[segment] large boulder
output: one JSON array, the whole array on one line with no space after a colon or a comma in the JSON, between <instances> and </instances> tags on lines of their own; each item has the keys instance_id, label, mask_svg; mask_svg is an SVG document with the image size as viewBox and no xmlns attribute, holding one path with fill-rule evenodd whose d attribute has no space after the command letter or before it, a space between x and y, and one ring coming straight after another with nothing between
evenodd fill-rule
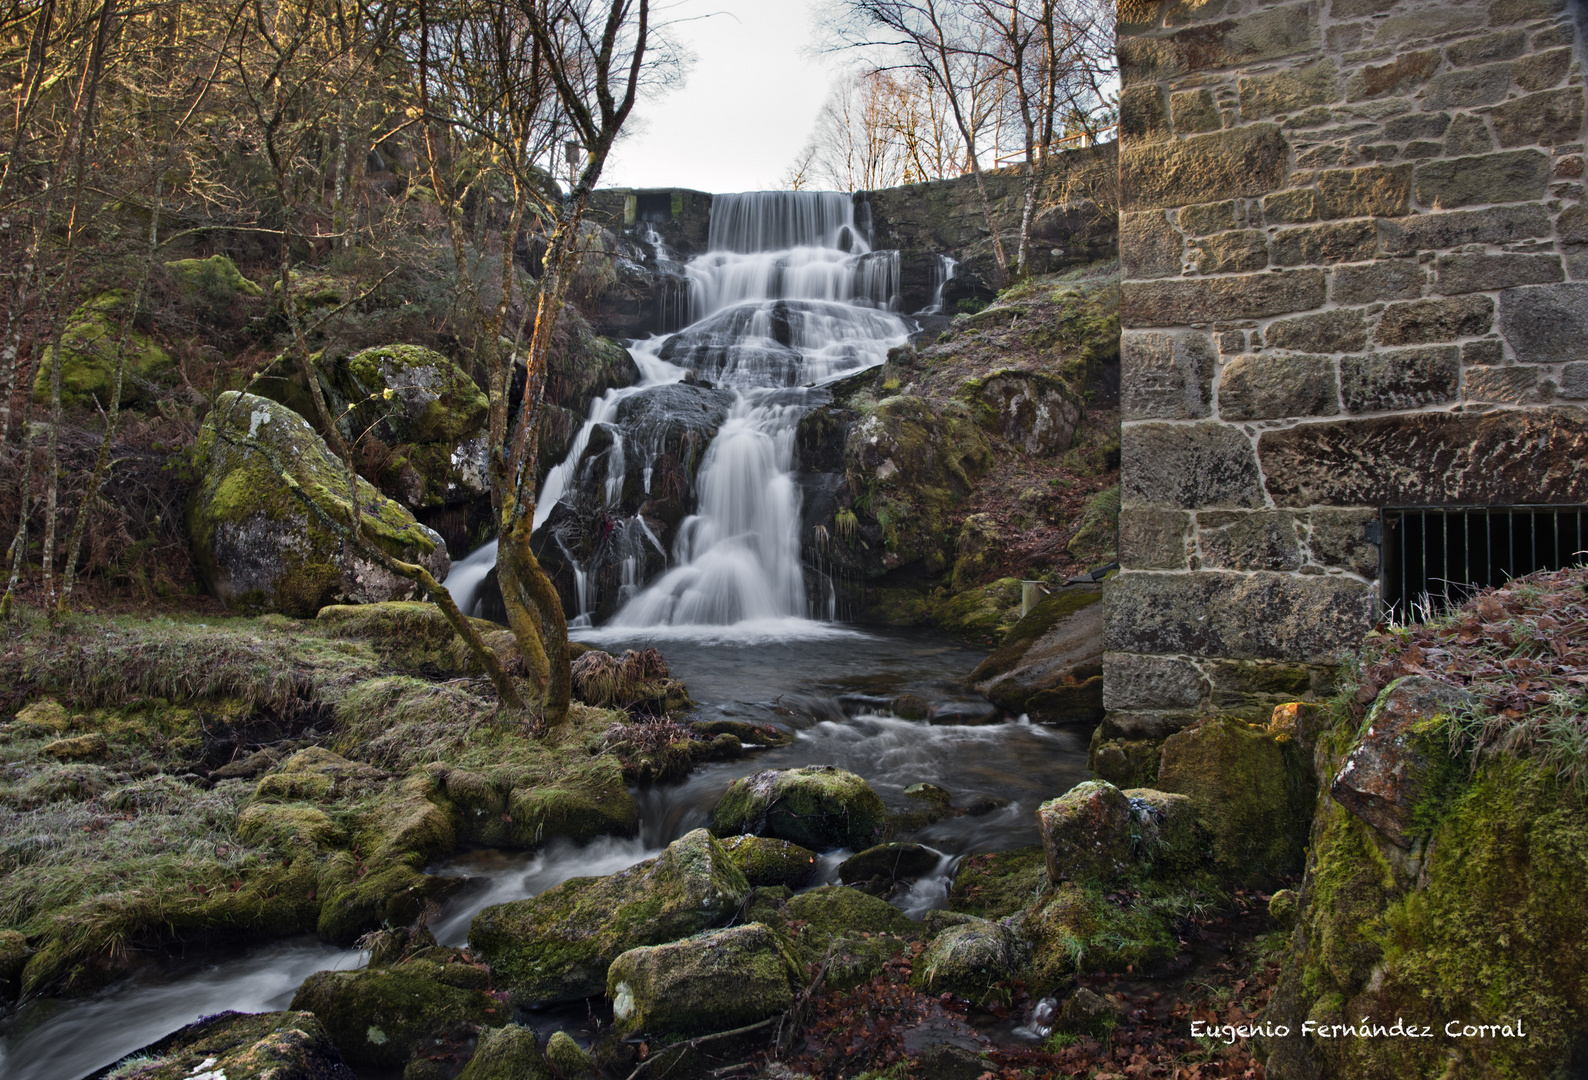
<instances>
[{"instance_id":1,"label":"large boulder","mask_svg":"<svg viewBox=\"0 0 1588 1080\"><path fill-rule=\"evenodd\" d=\"M465 1038L482 1028L507 1024L511 1018L511 1008L484 990L456 983L447 970L453 966L414 960L393 968L373 968L357 971L322 971L310 976L297 990L289 1008L315 1014L349 1063L356 1068L400 1070L419 1046L435 1038Z\"/></svg>"},{"instance_id":2,"label":"large boulder","mask_svg":"<svg viewBox=\"0 0 1588 1080\"><path fill-rule=\"evenodd\" d=\"M223 393L200 432L192 457L201 481L190 502L187 524L195 560L210 591L230 607L309 617L329 603L364 603L411 598L417 592L414 583L389 571L359 547L347 542L326 524L326 518L350 527L353 509L344 469L306 420L276 402L244 392ZM366 536L392 557L422 564L440 581L451 566L441 536L417 522L408 511L360 478L355 485Z\"/></svg>"},{"instance_id":3,"label":"large boulder","mask_svg":"<svg viewBox=\"0 0 1588 1080\"><path fill-rule=\"evenodd\" d=\"M1282 742L1266 729L1229 718L1211 718L1172 735L1164 742L1156 789L1188 796L1211 837L1212 864L1220 874L1242 881L1262 882L1299 868L1311 818L1315 786L1310 769L1288 741Z\"/></svg>"},{"instance_id":4,"label":"large boulder","mask_svg":"<svg viewBox=\"0 0 1588 1080\"><path fill-rule=\"evenodd\" d=\"M573 878L533 898L485 908L472 922L469 941L475 951L489 961L498 980L522 1002L547 1002L579 999L605 991L608 967L617 956L633 948L676 940L728 921L749 891L749 884L724 848L703 828L674 841L660 856L603 878Z\"/></svg>"},{"instance_id":5,"label":"large boulder","mask_svg":"<svg viewBox=\"0 0 1588 1080\"><path fill-rule=\"evenodd\" d=\"M751 887L767 887L786 886L792 889L807 885L817 872L816 854L808 849L781 839L743 834L723 838L720 843L744 874Z\"/></svg>"},{"instance_id":6,"label":"large boulder","mask_svg":"<svg viewBox=\"0 0 1588 1080\"><path fill-rule=\"evenodd\" d=\"M112 1076L135 1076L140 1080L190 1080L200 1075L231 1080L355 1080L322 1022L309 1012L296 1011L249 1014L228 1011L204 1017L125 1057L122 1062L137 1062L131 1073L121 1061L95 1072L89 1080L100 1080Z\"/></svg>"},{"instance_id":7,"label":"large boulder","mask_svg":"<svg viewBox=\"0 0 1588 1080\"><path fill-rule=\"evenodd\" d=\"M91 297L71 312L61 334L59 352L61 372L61 402L65 407L109 408L113 394L118 363L124 361L121 404L134 405L159 398L162 386L175 368L175 361L144 333L125 325L126 293L113 290ZM36 401L48 401L56 352L52 347L41 356L32 390Z\"/></svg>"},{"instance_id":8,"label":"large boulder","mask_svg":"<svg viewBox=\"0 0 1588 1080\"><path fill-rule=\"evenodd\" d=\"M1026 713L1034 722L1094 724L1103 717L1102 687L1103 623L1102 585L1081 584L1066 587L1042 600L1011 629L1004 643L971 673L971 686L1010 713Z\"/></svg>"},{"instance_id":9,"label":"large boulder","mask_svg":"<svg viewBox=\"0 0 1588 1080\"><path fill-rule=\"evenodd\" d=\"M225 255L218 254L207 258L192 258L168 261L164 265L181 288L205 300L221 303L233 301L241 297L263 297L266 291L255 282L245 276L234 262Z\"/></svg>"},{"instance_id":10,"label":"large boulder","mask_svg":"<svg viewBox=\"0 0 1588 1080\"><path fill-rule=\"evenodd\" d=\"M808 964L830 958L825 982L828 987L843 990L870 979L918 933L916 925L897 908L883 900L847 886L822 886L791 898L781 912L792 932L797 957Z\"/></svg>"},{"instance_id":11,"label":"large boulder","mask_svg":"<svg viewBox=\"0 0 1588 1080\"><path fill-rule=\"evenodd\" d=\"M444 355L418 345L392 344L365 349L349 357L338 366L353 400L360 430L374 426L387 444L440 442L455 445L482 431L489 407L488 399L471 378Z\"/></svg>"},{"instance_id":12,"label":"large boulder","mask_svg":"<svg viewBox=\"0 0 1588 1080\"><path fill-rule=\"evenodd\" d=\"M703 933L675 942L633 949L620 955L609 968L607 992L613 1004L615 1026L625 1035L644 1033L687 1036L731 1029L763 1020L789 1008L793 1002L793 982L800 980L804 970L767 925L752 923Z\"/></svg>"},{"instance_id":13,"label":"large boulder","mask_svg":"<svg viewBox=\"0 0 1588 1080\"><path fill-rule=\"evenodd\" d=\"M810 766L787 770L765 770L733 782L713 813L712 831L720 837L744 833L779 838L820 851L838 848L865 849L873 845L884 823L887 813L880 797L860 776L833 766Z\"/></svg>"},{"instance_id":14,"label":"large boulder","mask_svg":"<svg viewBox=\"0 0 1588 1080\"><path fill-rule=\"evenodd\" d=\"M890 842L871 847L845 860L839 867L840 881L878 895L887 895L898 880L918 878L933 871L943 859L939 853L920 844L897 842Z\"/></svg>"},{"instance_id":15,"label":"large boulder","mask_svg":"<svg viewBox=\"0 0 1588 1080\"><path fill-rule=\"evenodd\" d=\"M1037 814L1051 882L1102 880L1115 878L1131 868L1133 823L1130 800L1119 789L1104 781L1085 781L1062 796L1041 804Z\"/></svg>"},{"instance_id":16,"label":"large boulder","mask_svg":"<svg viewBox=\"0 0 1588 1080\"><path fill-rule=\"evenodd\" d=\"M986 375L966 380L955 395L973 406L983 427L1033 455L1049 455L1069 449L1084 411L1080 397L1062 380L1046 373L1001 367Z\"/></svg>"},{"instance_id":17,"label":"large boulder","mask_svg":"<svg viewBox=\"0 0 1588 1080\"><path fill-rule=\"evenodd\" d=\"M1367 719L1367 725L1356 745L1346 756L1330 787L1331 797L1400 848L1410 848L1416 830L1415 811L1448 763L1448 737L1428 730L1439 719L1472 707L1479 700L1467 690L1424 676L1408 676L1392 683L1379 694Z\"/></svg>"}]
</instances>

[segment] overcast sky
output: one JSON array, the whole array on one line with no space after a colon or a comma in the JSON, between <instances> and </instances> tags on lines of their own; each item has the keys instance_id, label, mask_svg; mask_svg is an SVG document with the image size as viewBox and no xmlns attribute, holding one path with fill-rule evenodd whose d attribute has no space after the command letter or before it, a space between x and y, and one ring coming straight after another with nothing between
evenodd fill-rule
<instances>
[{"instance_id":1,"label":"overcast sky","mask_svg":"<svg viewBox=\"0 0 1588 1080\"><path fill-rule=\"evenodd\" d=\"M696 57L683 86L657 99L638 103L630 122L638 129L616 146L603 173L602 186L683 187L717 193L774 188L807 139L838 67L832 59L811 56L816 0L678 0L667 8L680 21L674 33Z\"/></svg>"}]
</instances>

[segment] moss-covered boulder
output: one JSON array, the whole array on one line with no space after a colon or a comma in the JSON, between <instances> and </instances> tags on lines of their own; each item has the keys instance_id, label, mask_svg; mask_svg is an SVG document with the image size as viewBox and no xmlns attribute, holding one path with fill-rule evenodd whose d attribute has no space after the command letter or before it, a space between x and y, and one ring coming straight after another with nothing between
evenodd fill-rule
<instances>
[{"instance_id":1,"label":"moss-covered boulder","mask_svg":"<svg viewBox=\"0 0 1588 1080\"><path fill-rule=\"evenodd\" d=\"M548 1039L545 1050L546 1057L559 1080L580 1080L594 1072L594 1062L590 1054L571 1036L564 1031L557 1031Z\"/></svg>"},{"instance_id":2,"label":"moss-covered boulder","mask_svg":"<svg viewBox=\"0 0 1588 1080\"><path fill-rule=\"evenodd\" d=\"M793 985L804 971L772 930L762 923L751 924L710 931L671 943L633 949L617 957L608 971L607 993L613 1004L614 1020L619 1032L687 1036L731 1029L763 1020L789 1008L793 1002Z\"/></svg>"},{"instance_id":3,"label":"moss-covered boulder","mask_svg":"<svg viewBox=\"0 0 1588 1080\"><path fill-rule=\"evenodd\" d=\"M1133 854L1138 862L1162 874L1194 870L1204 864L1211 855L1210 838L1190 797L1148 788L1130 788L1121 792L1130 803L1132 831L1131 840Z\"/></svg>"},{"instance_id":4,"label":"moss-covered boulder","mask_svg":"<svg viewBox=\"0 0 1588 1080\"><path fill-rule=\"evenodd\" d=\"M109 749L107 741L103 735L98 732L55 740L43 746L41 752L60 761L76 761L96 759L105 757Z\"/></svg>"},{"instance_id":5,"label":"moss-covered boulder","mask_svg":"<svg viewBox=\"0 0 1588 1080\"><path fill-rule=\"evenodd\" d=\"M553 1080L553 1071L539 1045L538 1037L533 1029L516 1024L510 1024L502 1027L490 1028L481 1033L475 1051L456 1080Z\"/></svg>"},{"instance_id":6,"label":"moss-covered boulder","mask_svg":"<svg viewBox=\"0 0 1588 1080\"><path fill-rule=\"evenodd\" d=\"M363 428L380 425L384 440L391 443L443 443L454 446L482 431L490 403L475 382L444 355L419 345L391 344L365 349L347 358L341 364Z\"/></svg>"},{"instance_id":7,"label":"moss-covered boulder","mask_svg":"<svg viewBox=\"0 0 1588 1080\"><path fill-rule=\"evenodd\" d=\"M898 881L917 878L934 870L943 859L939 853L919 844L899 842L890 842L871 847L845 860L839 867L840 880L847 885L852 885L877 895L887 895Z\"/></svg>"},{"instance_id":8,"label":"moss-covered boulder","mask_svg":"<svg viewBox=\"0 0 1588 1080\"><path fill-rule=\"evenodd\" d=\"M1028 945L1006 924L985 919L973 918L942 930L914 963L910 983L921 991L947 992L979 1004L996 995L1003 984L1018 976L1027 958Z\"/></svg>"},{"instance_id":9,"label":"moss-covered boulder","mask_svg":"<svg viewBox=\"0 0 1588 1080\"><path fill-rule=\"evenodd\" d=\"M207 300L223 303L241 297L263 297L266 291L259 285L245 276L233 261L225 255L218 254L207 258L193 258L170 261L163 264L181 287Z\"/></svg>"},{"instance_id":10,"label":"moss-covered boulder","mask_svg":"<svg viewBox=\"0 0 1588 1080\"><path fill-rule=\"evenodd\" d=\"M415 594L415 584L391 572L326 524L326 518L350 528L353 506L343 468L304 419L276 402L249 394L223 393L201 430L192 457L201 480L188 510L188 530L196 563L210 591L231 607L309 617L329 603L403 600ZM392 557L424 564L439 581L451 565L440 537L362 479L357 481L356 494L366 537Z\"/></svg>"},{"instance_id":11,"label":"moss-covered boulder","mask_svg":"<svg viewBox=\"0 0 1588 1080\"><path fill-rule=\"evenodd\" d=\"M1035 722L1093 724L1102 718L1103 604L1100 584L1070 585L1043 599L1010 630L1003 643L970 674L971 685L1009 713L1026 713Z\"/></svg>"},{"instance_id":12,"label":"moss-covered boulder","mask_svg":"<svg viewBox=\"0 0 1588 1080\"><path fill-rule=\"evenodd\" d=\"M783 839L819 851L842 847L865 849L873 844L885 822L886 812L882 800L860 776L833 766L810 766L787 770L765 770L733 782L713 813L712 830L718 837L746 833Z\"/></svg>"},{"instance_id":13,"label":"moss-covered boulder","mask_svg":"<svg viewBox=\"0 0 1588 1080\"><path fill-rule=\"evenodd\" d=\"M1227 718L1211 718L1171 735L1164 743L1155 789L1189 796L1211 837L1212 863L1219 873L1242 882L1262 882L1299 868L1308 832L1315 787L1309 763L1302 762L1292 743L1280 741L1266 729Z\"/></svg>"},{"instance_id":14,"label":"moss-covered boulder","mask_svg":"<svg viewBox=\"0 0 1588 1080\"><path fill-rule=\"evenodd\" d=\"M498 980L522 1002L546 1002L577 999L605 991L608 967L617 956L633 948L673 941L729 920L751 888L723 847L706 830L696 830L669 845L662 855L605 878L573 878L533 898L486 908L474 919L470 931L470 946L489 961Z\"/></svg>"},{"instance_id":15,"label":"moss-covered boulder","mask_svg":"<svg viewBox=\"0 0 1588 1080\"><path fill-rule=\"evenodd\" d=\"M1033 991L1047 992L1080 972L1146 970L1166 964L1178 952L1177 922L1207 900L1190 888L1144 888L1142 896L1122 904L1110 899L1104 884L1064 882L1019 913L1013 920L1018 934L1032 947L1024 973Z\"/></svg>"},{"instance_id":16,"label":"moss-covered boulder","mask_svg":"<svg viewBox=\"0 0 1588 1080\"><path fill-rule=\"evenodd\" d=\"M446 965L417 962L390 968L375 968L358 971L322 971L311 976L299 987L289 1008L314 1014L354 1068L400 1069L421 1043L439 1037L465 1035L483 1028L508 1024L511 1018L511 1008L485 991L448 984Z\"/></svg>"},{"instance_id":17,"label":"moss-covered boulder","mask_svg":"<svg viewBox=\"0 0 1588 1080\"><path fill-rule=\"evenodd\" d=\"M720 843L753 887L781 886L797 889L810 882L817 872L816 853L787 841L769 837L742 834L723 838Z\"/></svg>"},{"instance_id":18,"label":"moss-covered boulder","mask_svg":"<svg viewBox=\"0 0 1588 1080\"><path fill-rule=\"evenodd\" d=\"M112 1077L142 1080L191 1080L200 1075L231 1080L340 1080L351 1075L327 1030L317 1017L303 1010L254 1014L224 1012L202 1018L127 1056L122 1062L95 1072L90 1080Z\"/></svg>"},{"instance_id":19,"label":"moss-covered boulder","mask_svg":"<svg viewBox=\"0 0 1588 1080\"><path fill-rule=\"evenodd\" d=\"M1130 800L1118 789L1104 781L1084 781L1062 796L1041 804L1037 813L1050 880L1056 884L1063 881L1111 880L1131 869L1133 824Z\"/></svg>"},{"instance_id":20,"label":"moss-covered boulder","mask_svg":"<svg viewBox=\"0 0 1588 1080\"><path fill-rule=\"evenodd\" d=\"M1296 926L1269 1012L1326 1025L1359 1026L1362 1018L1430 1029L1430 1038L1387 1038L1344 1031L1326 1039L1291 1023L1291 1036L1268 1040L1268 1075L1283 1080L1323 1076L1386 1080L1391 1077L1553 1078L1576 1075L1588 1022L1588 926L1582 916L1582 883L1588 880L1588 803L1541 763L1497 754L1428 799L1418 839L1422 857L1413 859L1388 837L1327 796L1321 796Z\"/></svg>"},{"instance_id":21,"label":"moss-covered boulder","mask_svg":"<svg viewBox=\"0 0 1588 1080\"><path fill-rule=\"evenodd\" d=\"M131 406L158 398L176 362L144 333L123 323L127 297L122 291L109 291L89 299L72 311L62 331L60 344L61 400L64 406L80 408L109 407L114 391L118 363L124 363L121 403ZM50 348L41 356L32 390L35 401L48 401L56 350Z\"/></svg>"},{"instance_id":22,"label":"moss-covered boulder","mask_svg":"<svg viewBox=\"0 0 1588 1080\"><path fill-rule=\"evenodd\" d=\"M1032 455L1048 455L1069 449L1084 410L1079 395L1062 380L1044 372L1014 368L1000 368L985 375L968 379L959 386L956 397L972 406L979 422L984 428Z\"/></svg>"},{"instance_id":23,"label":"moss-covered boulder","mask_svg":"<svg viewBox=\"0 0 1588 1080\"><path fill-rule=\"evenodd\" d=\"M799 959L808 964L830 957L825 985L843 990L870 979L920 933L918 927L897 908L883 900L847 886L822 886L791 898L783 907L782 915L789 930Z\"/></svg>"},{"instance_id":24,"label":"moss-covered boulder","mask_svg":"<svg viewBox=\"0 0 1588 1080\"><path fill-rule=\"evenodd\" d=\"M1096 494L1087 502L1078 525L1067 546L1068 553L1083 567L1096 568L1115 562L1118 556L1118 525L1121 502L1120 488L1116 485Z\"/></svg>"},{"instance_id":25,"label":"moss-covered boulder","mask_svg":"<svg viewBox=\"0 0 1588 1080\"><path fill-rule=\"evenodd\" d=\"M948 898L948 910L993 919L1010 916L1030 905L1051 887L1047 871L1046 852L1040 844L1002 852L970 854L963 858L957 867Z\"/></svg>"}]
</instances>

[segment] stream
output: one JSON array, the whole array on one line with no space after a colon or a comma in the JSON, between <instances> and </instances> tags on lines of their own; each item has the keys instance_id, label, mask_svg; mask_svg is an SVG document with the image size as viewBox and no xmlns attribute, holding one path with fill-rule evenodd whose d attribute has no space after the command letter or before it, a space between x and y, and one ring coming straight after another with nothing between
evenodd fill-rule
<instances>
[{"instance_id":1,"label":"stream","mask_svg":"<svg viewBox=\"0 0 1588 1080\"><path fill-rule=\"evenodd\" d=\"M733 780L763 769L830 763L862 775L892 810L910 808L905 788L923 781L948 789L963 814L943 818L909 837L939 853L938 867L892 900L914 919L945 903L956 864L966 853L1037 844L1036 806L1087 778L1085 734L1004 718L961 684L985 654L927 632L854 628L833 622L833 589L800 557L801 493L796 474L794 431L801 417L824 398L821 384L880 363L914 328L897 309L898 253L870 251L847 194L778 192L716 197L708 252L687 263L692 324L673 336L631 343L642 381L595 400L566 460L549 475L535 516L574 573L577 607L570 622L575 638L607 650L658 647L699 706L693 718L773 723L796 736L787 746L749 750L741 759L704 765L682 782L634 789L642 820L639 837L602 839L580 846L557 840L536 851L464 850L429 869L469 880L431 924L441 944L465 945L471 920L483 907L533 896L571 877L611 874L653 856L671 841L708 823L715 803ZM316 970L360 967L363 954L301 939L197 956L153 958L140 972L84 998L36 1000L0 1024L0 1075L10 1080L77 1080L207 1013L285 1009L300 981ZM654 475L668 469L679 415L707 417L712 435L692 482L693 504L665 550L647 513ZM473 611L496 550L494 542L456 564L447 582L464 611ZM891 714L891 701L908 692L931 704L929 720L903 720ZM580 546L580 516L598 515L600 544ZM835 882L845 851L821 859L819 883ZM583 1015L543 1017L548 1032ZM950 259L940 266L939 292L954 270ZM656 240L658 261L678 266Z\"/></svg>"}]
</instances>

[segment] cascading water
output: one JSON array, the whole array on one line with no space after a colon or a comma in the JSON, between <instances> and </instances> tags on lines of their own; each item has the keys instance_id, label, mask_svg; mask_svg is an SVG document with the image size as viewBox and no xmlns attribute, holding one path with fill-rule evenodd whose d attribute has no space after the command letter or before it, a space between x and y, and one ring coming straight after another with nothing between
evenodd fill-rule
<instances>
[{"instance_id":1,"label":"cascading water","mask_svg":"<svg viewBox=\"0 0 1588 1080\"><path fill-rule=\"evenodd\" d=\"M899 278L898 252L873 252L856 223L852 198L843 193L763 192L715 197L707 252L685 265L692 323L676 334L632 346L644 380L596 400L565 461L550 472L537 506L535 528L554 522L543 543L555 542L578 606L572 625L588 627L600 601L598 581L602 567L612 567L621 605L610 623L615 628L681 628L806 620L811 615L800 546L801 496L795 480L795 431L801 416L825 399L819 384L882 362L890 348L903 343L911 327L896 313ZM658 538L634 499L656 499L656 469L695 495L694 512L679 522L671 540L671 570ZM593 528L556 529L559 505L567 518L580 498L600 503ZM677 478L699 432L714 431L691 482ZM827 618L833 605L822 601L814 614ZM660 262L667 254L658 237L652 240Z\"/></svg>"}]
</instances>

